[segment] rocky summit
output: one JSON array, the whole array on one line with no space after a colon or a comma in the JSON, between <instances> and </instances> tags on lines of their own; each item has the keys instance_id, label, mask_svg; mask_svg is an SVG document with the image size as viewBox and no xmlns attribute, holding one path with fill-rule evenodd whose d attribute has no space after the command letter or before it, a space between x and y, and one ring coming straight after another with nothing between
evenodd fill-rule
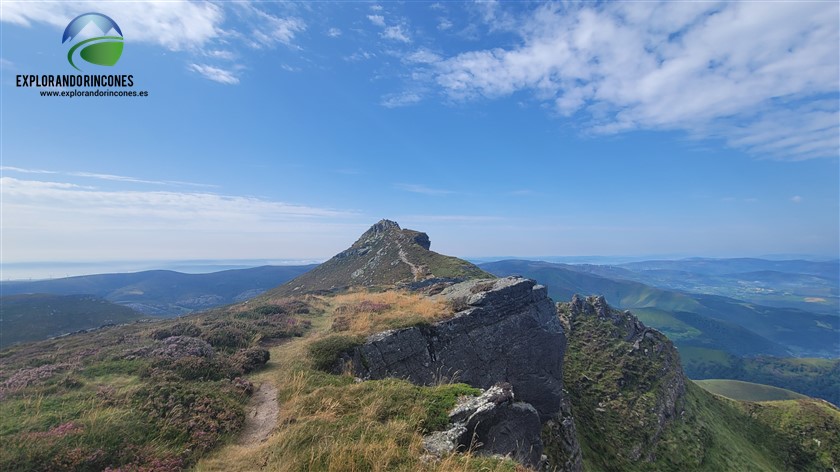
<instances>
[{"instance_id":1,"label":"rocky summit","mask_svg":"<svg viewBox=\"0 0 840 472\"><path fill-rule=\"evenodd\" d=\"M269 295L295 295L307 293L322 293L337 292L353 287L386 287L429 284L441 279L451 282L491 276L476 266L458 258L442 255L430 250L431 244L428 234L408 229L403 229L394 221L383 219L372 226L350 247L312 270L271 291Z\"/></svg>"}]
</instances>

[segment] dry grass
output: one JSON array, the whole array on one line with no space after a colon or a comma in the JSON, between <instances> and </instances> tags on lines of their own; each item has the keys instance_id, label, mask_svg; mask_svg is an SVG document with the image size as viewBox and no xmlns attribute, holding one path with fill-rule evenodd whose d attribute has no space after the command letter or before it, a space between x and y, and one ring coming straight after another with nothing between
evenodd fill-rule
<instances>
[{"instance_id":1,"label":"dry grass","mask_svg":"<svg viewBox=\"0 0 840 472\"><path fill-rule=\"evenodd\" d=\"M341 471L465 471L512 472L528 470L509 460L457 454L440 459L427 457L421 443L425 428L443 398L452 399L467 387L459 385L442 385L434 387L421 387L396 379L358 382L350 375L334 375L311 369L308 345L329 334L338 319L347 319L346 332L362 335L425 322L433 322L451 316L452 312L447 304L418 295L398 292L376 293L357 292L323 299L324 314L313 319L313 328L307 336L273 348L269 365L257 375L259 381L271 381L278 387L280 404L279 427L263 444L226 446L201 461L194 470L201 471Z\"/></svg>"},{"instance_id":2,"label":"dry grass","mask_svg":"<svg viewBox=\"0 0 840 472\"><path fill-rule=\"evenodd\" d=\"M333 331L346 331L350 334L367 335L386 330L400 328L425 323L431 323L451 317L453 313L449 304L441 300L434 299L418 294L396 291L376 293L361 291L334 297L331 302L335 315L333 326Z\"/></svg>"}]
</instances>

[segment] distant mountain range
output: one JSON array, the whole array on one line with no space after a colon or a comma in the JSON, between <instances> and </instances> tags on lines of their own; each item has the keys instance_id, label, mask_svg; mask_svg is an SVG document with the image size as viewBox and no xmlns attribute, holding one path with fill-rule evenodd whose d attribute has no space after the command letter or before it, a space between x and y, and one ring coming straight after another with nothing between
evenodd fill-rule
<instances>
[{"instance_id":1,"label":"distant mountain range","mask_svg":"<svg viewBox=\"0 0 840 472\"><path fill-rule=\"evenodd\" d=\"M317 265L298 266L267 266L245 269L228 270L203 274L188 274L164 270L157 270L129 273L102 274L36 281L20 281L0 282L0 296L21 294L47 293L57 295L84 294L97 296L114 303L129 307L144 314L158 316L177 316L195 311L245 300L296 277L312 269Z\"/></svg>"},{"instance_id":2,"label":"distant mountain range","mask_svg":"<svg viewBox=\"0 0 840 472\"><path fill-rule=\"evenodd\" d=\"M757 355L835 357L840 353L840 316L821 314L792 308L768 307L726 297L661 289L632 280L607 278L594 273L597 266L577 266L534 261L511 260L482 264L482 268L496 275L503 276L516 274L536 279L548 287L550 293L556 300L566 300L576 293L604 295L609 302L623 309L630 309L646 323L661 330L680 346L692 346L719 349L735 355Z\"/></svg>"},{"instance_id":3,"label":"distant mountain range","mask_svg":"<svg viewBox=\"0 0 840 472\"><path fill-rule=\"evenodd\" d=\"M613 279L630 280L665 289L724 296L768 306L796 308L817 313L837 315L840 311L840 261L834 260L821 262L801 260L776 261L759 259L742 258L738 259L689 259L673 261L647 261L610 265L579 264L566 266L572 270L594 274Z\"/></svg>"}]
</instances>

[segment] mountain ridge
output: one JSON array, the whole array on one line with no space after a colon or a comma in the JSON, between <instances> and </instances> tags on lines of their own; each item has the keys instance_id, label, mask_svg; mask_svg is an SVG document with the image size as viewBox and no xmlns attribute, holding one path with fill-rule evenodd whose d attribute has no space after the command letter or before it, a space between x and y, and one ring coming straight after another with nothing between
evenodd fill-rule
<instances>
[{"instance_id":1,"label":"mountain ridge","mask_svg":"<svg viewBox=\"0 0 840 472\"><path fill-rule=\"evenodd\" d=\"M458 281L474 278L486 278L492 276L471 263L454 257L442 255L430 250L431 242L427 234L415 230L403 229L394 221L383 219L372 226L349 247L312 270L268 292L266 296L281 296L317 292L327 293L342 291L355 286L374 287L388 287L396 285L405 285L439 279Z\"/></svg>"}]
</instances>

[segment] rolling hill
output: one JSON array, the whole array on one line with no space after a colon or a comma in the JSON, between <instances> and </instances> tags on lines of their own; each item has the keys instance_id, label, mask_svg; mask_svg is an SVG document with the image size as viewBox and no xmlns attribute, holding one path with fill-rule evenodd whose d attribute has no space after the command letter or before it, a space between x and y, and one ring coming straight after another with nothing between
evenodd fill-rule
<instances>
[{"instance_id":1,"label":"rolling hill","mask_svg":"<svg viewBox=\"0 0 840 472\"><path fill-rule=\"evenodd\" d=\"M819 314L791 308L767 307L725 297L660 289L630 280L612 279L593 274L590 267L580 271L573 266L534 261L510 260L481 264L482 268L496 275L520 274L537 280L546 285L554 298L564 300L576 293L594 293L604 295L608 301L621 308L637 310L641 319L662 330L682 346L697 346L721 350L741 356L762 354L780 356L792 355L800 357L833 357L840 353L840 316Z\"/></svg>"},{"instance_id":2,"label":"rolling hill","mask_svg":"<svg viewBox=\"0 0 840 472\"><path fill-rule=\"evenodd\" d=\"M824 261L820 262L799 260L777 261L758 259L688 259L672 261L645 261L612 265L599 265L585 264L566 266L570 269L614 279L631 280L664 289L723 296L766 306L794 308L817 313L833 315L840 312L840 263L836 261Z\"/></svg>"},{"instance_id":3,"label":"rolling hill","mask_svg":"<svg viewBox=\"0 0 840 472\"><path fill-rule=\"evenodd\" d=\"M49 337L98 327L102 325L124 323L143 318L144 315L124 306L118 305L93 295L65 295L31 294L29 295L13 295L0 297L0 347L6 347L15 343L44 339Z\"/></svg>"},{"instance_id":4,"label":"rolling hill","mask_svg":"<svg viewBox=\"0 0 840 472\"><path fill-rule=\"evenodd\" d=\"M91 294L115 303L129 307L142 313L158 316L176 316L195 311L240 301L250 298L312 269L314 265L300 266L266 266L247 269L236 269L203 274L188 274L172 271L158 270L132 273L103 274L36 281L17 281L0 283L0 292L4 295L35 293L45 293L57 295Z\"/></svg>"},{"instance_id":5,"label":"rolling hill","mask_svg":"<svg viewBox=\"0 0 840 472\"><path fill-rule=\"evenodd\" d=\"M705 380L696 380L693 382L709 392L735 400L755 402L764 401L791 400L804 399L809 397L789 390L767 385L735 380L717 379L709 379Z\"/></svg>"}]
</instances>

